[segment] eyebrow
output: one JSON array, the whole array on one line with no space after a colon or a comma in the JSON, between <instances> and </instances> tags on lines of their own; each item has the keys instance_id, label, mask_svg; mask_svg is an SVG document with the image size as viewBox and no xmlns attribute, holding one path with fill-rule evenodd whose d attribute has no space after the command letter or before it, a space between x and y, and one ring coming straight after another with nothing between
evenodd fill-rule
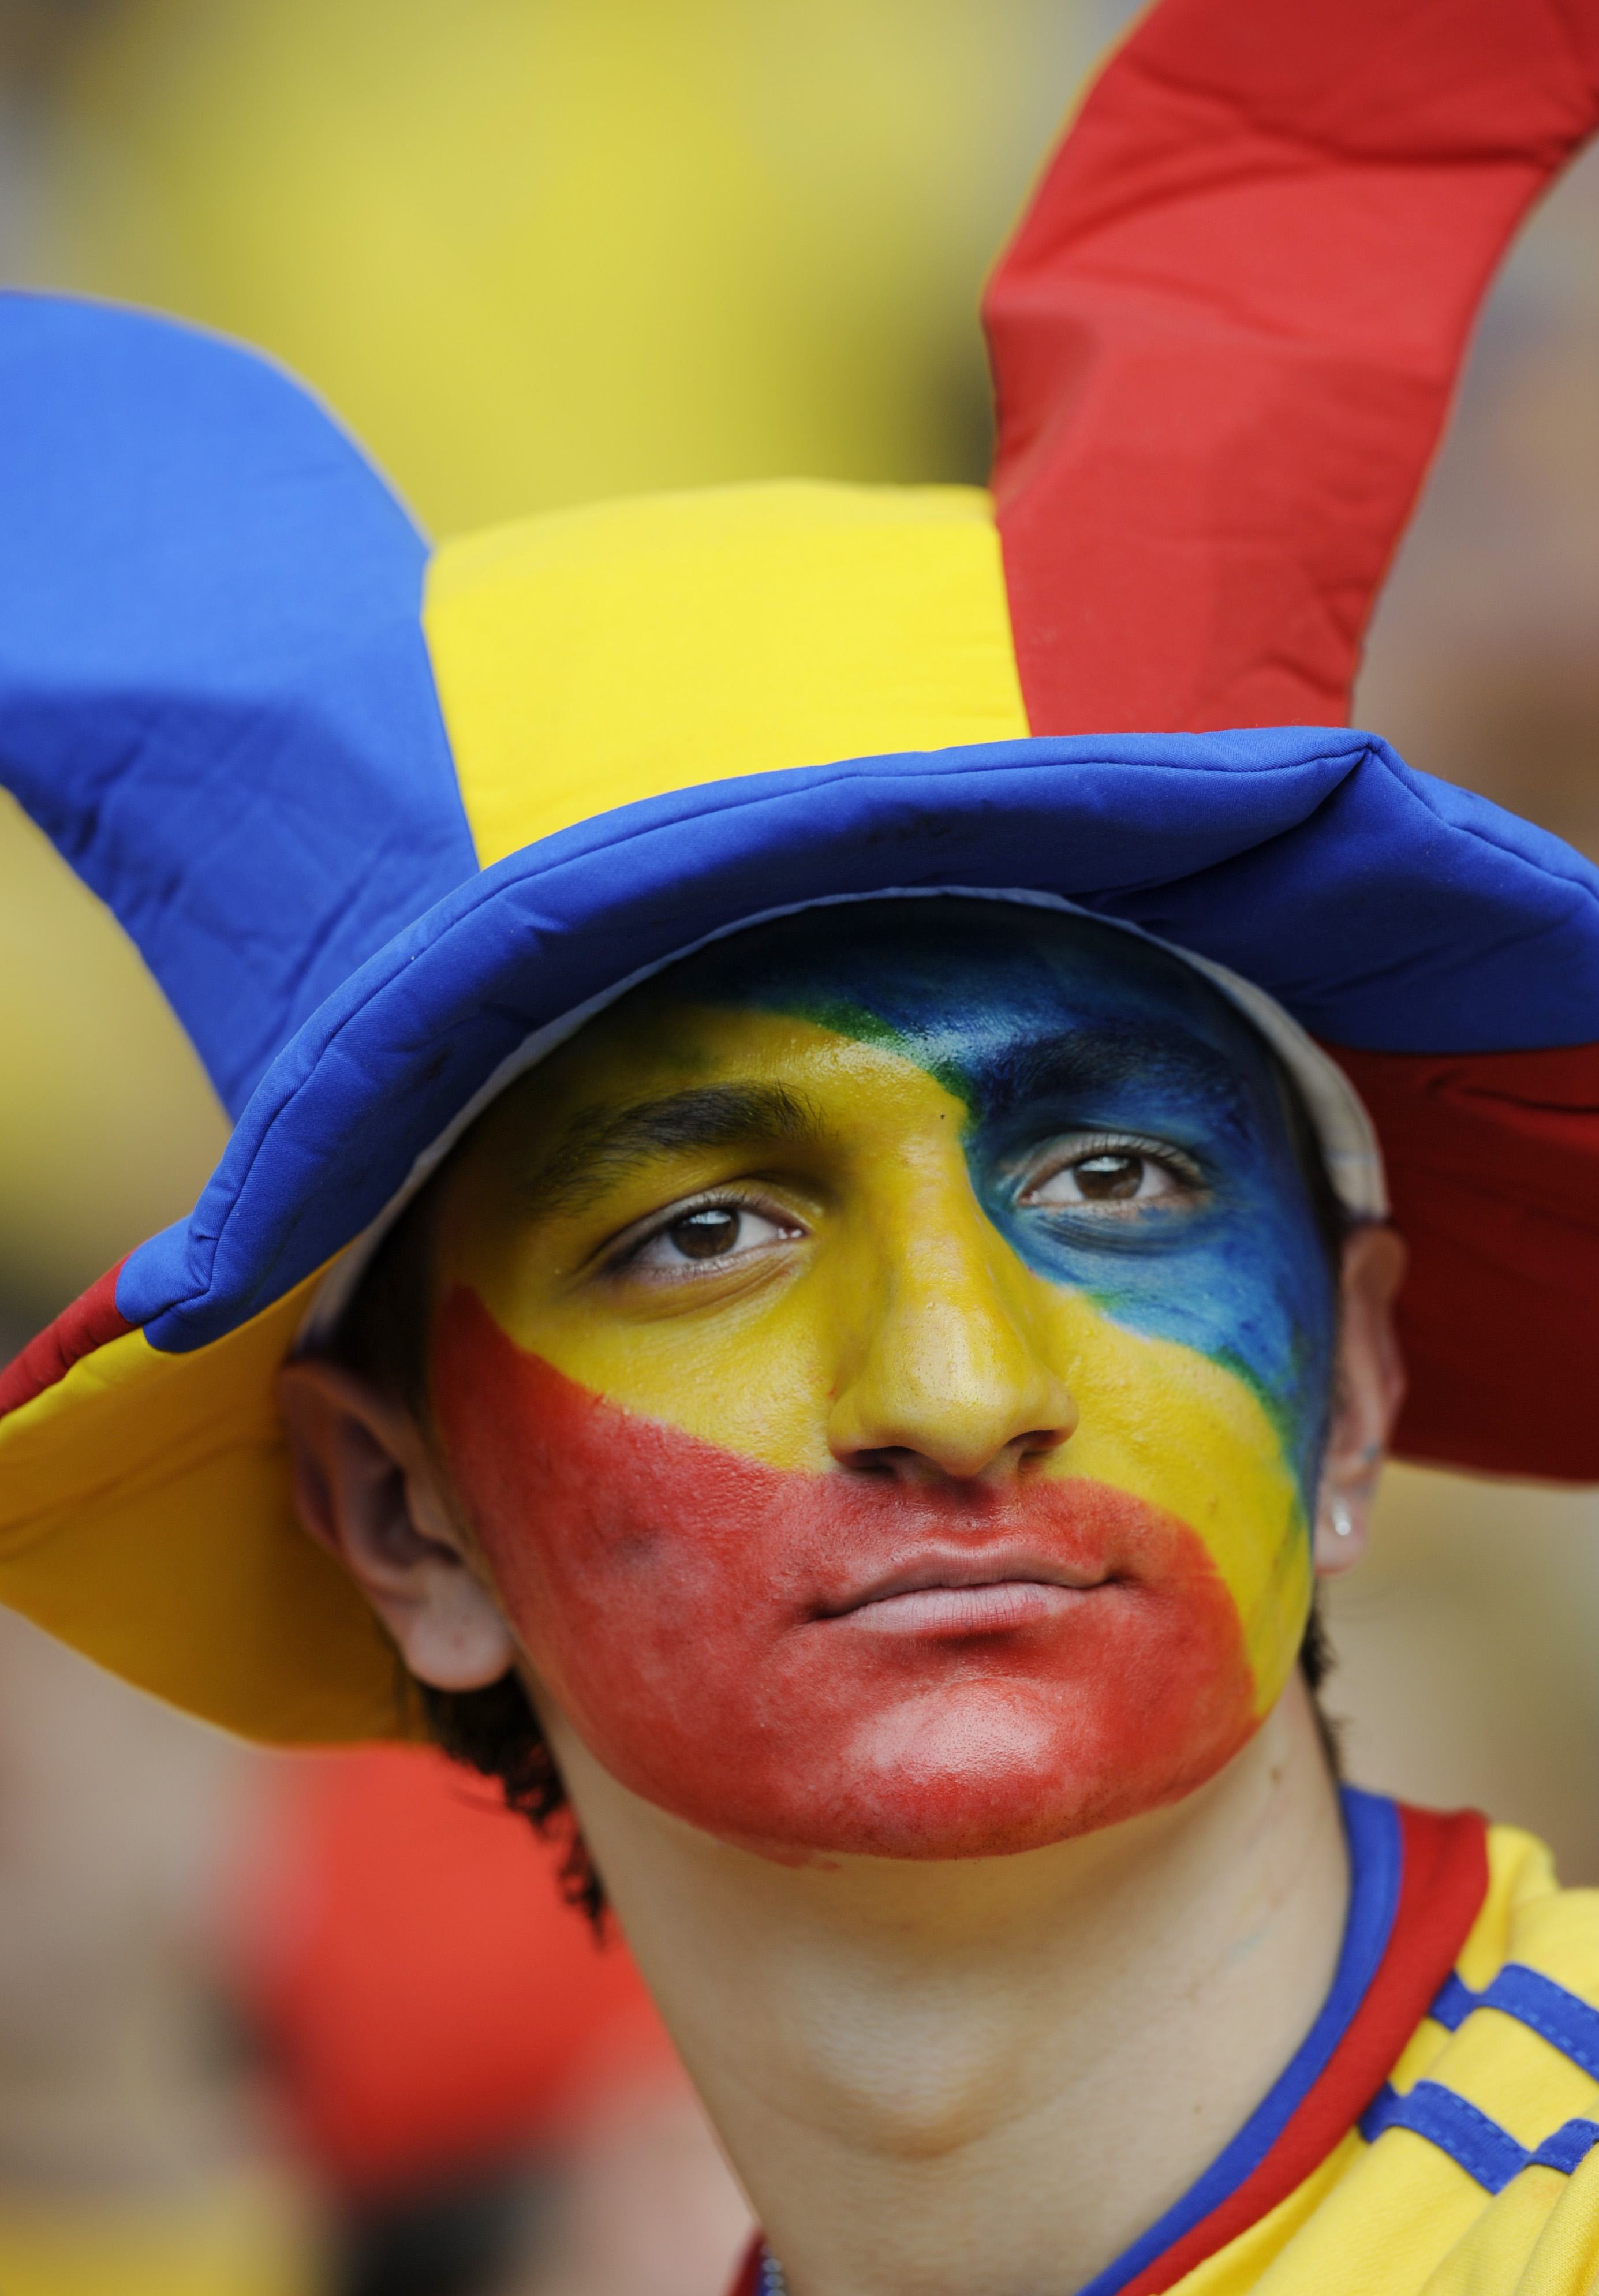
<instances>
[{"instance_id":1,"label":"eyebrow","mask_svg":"<svg viewBox=\"0 0 1599 2296\"><path fill-rule=\"evenodd\" d=\"M1106 1031L1082 1027L1012 1046L973 1064L972 1082L980 1093L985 1118L1002 1121L1037 1101L1055 1095L1115 1090L1145 1082L1202 1093L1213 1102L1220 1100L1234 1118L1242 1112L1247 1098L1234 1064L1201 1039L1131 1022Z\"/></svg>"},{"instance_id":2,"label":"eyebrow","mask_svg":"<svg viewBox=\"0 0 1599 2296\"><path fill-rule=\"evenodd\" d=\"M818 1112L799 1095L781 1086L736 1083L693 1089L618 1110L601 1106L581 1111L568 1121L550 1154L521 1190L524 1209L537 1218L578 1212L640 1168L665 1156L747 1143L806 1144L819 1139L824 1128Z\"/></svg>"}]
</instances>

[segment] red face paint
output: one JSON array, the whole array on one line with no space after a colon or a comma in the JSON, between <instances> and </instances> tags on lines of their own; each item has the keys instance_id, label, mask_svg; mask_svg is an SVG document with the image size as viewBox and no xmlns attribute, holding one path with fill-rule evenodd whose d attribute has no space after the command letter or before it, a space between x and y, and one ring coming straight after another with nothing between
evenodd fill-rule
<instances>
[{"instance_id":1,"label":"red face paint","mask_svg":"<svg viewBox=\"0 0 1599 2296\"><path fill-rule=\"evenodd\" d=\"M1193 1529L1126 1493L1078 1477L1035 1477L1008 1490L906 1487L845 1471L811 1476L769 1467L618 1407L514 1345L472 1292L458 1287L442 1305L434 1332L434 1391L448 1456L509 1616L545 1682L595 1757L630 1790L717 1836L780 1857L814 1851L947 1858L1023 1850L1095 1829L1179 1798L1215 1773L1254 1729L1252 1684L1235 1604ZM988 1573L992 1592L947 1587Z\"/></svg>"}]
</instances>

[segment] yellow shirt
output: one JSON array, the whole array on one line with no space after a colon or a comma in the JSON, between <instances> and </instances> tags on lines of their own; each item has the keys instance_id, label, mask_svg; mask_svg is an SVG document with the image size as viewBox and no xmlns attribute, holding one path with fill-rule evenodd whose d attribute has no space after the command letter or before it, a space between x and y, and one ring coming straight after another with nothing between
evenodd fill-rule
<instances>
[{"instance_id":1,"label":"yellow shirt","mask_svg":"<svg viewBox=\"0 0 1599 2296\"><path fill-rule=\"evenodd\" d=\"M1261 2105L1185 2197L1080 2292L1080 2296L1599 2296L1599 1891L1561 1890L1546 1849L1527 1835L1464 1813L1445 1818L1346 1789L1353 1894L1339 1967L1316 2023ZM758 2250L746 2263L734 2296L772 2296L782 2278Z\"/></svg>"}]
</instances>

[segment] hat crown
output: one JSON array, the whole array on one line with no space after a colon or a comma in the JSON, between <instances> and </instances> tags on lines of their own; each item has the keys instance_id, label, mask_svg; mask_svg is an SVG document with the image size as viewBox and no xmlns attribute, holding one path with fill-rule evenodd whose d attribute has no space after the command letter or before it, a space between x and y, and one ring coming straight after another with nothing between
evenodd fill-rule
<instances>
[{"instance_id":1,"label":"hat crown","mask_svg":"<svg viewBox=\"0 0 1599 2296\"><path fill-rule=\"evenodd\" d=\"M442 546L430 568L424 624L467 813L483 865L624 805L738 776L1027 735L991 504L985 491L964 487L886 488L781 481L651 496L535 517Z\"/></svg>"}]
</instances>

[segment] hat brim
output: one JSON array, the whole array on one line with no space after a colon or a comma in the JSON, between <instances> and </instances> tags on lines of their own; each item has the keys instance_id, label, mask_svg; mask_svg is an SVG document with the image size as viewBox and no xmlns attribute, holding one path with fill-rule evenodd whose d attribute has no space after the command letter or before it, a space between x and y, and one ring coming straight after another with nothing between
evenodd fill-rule
<instances>
[{"instance_id":1,"label":"hat brim","mask_svg":"<svg viewBox=\"0 0 1599 2296\"><path fill-rule=\"evenodd\" d=\"M239 1735L291 1746L422 1735L413 1696L397 1655L352 1580L302 1529L293 1510L286 1447L273 1396L274 1374L289 1351L316 1279L312 1277L222 1340L186 1355L162 1353L138 1331L126 1332L81 1357L30 1403L0 1419L0 1468L5 1493L0 1527L0 1599L124 1679Z\"/></svg>"}]
</instances>

